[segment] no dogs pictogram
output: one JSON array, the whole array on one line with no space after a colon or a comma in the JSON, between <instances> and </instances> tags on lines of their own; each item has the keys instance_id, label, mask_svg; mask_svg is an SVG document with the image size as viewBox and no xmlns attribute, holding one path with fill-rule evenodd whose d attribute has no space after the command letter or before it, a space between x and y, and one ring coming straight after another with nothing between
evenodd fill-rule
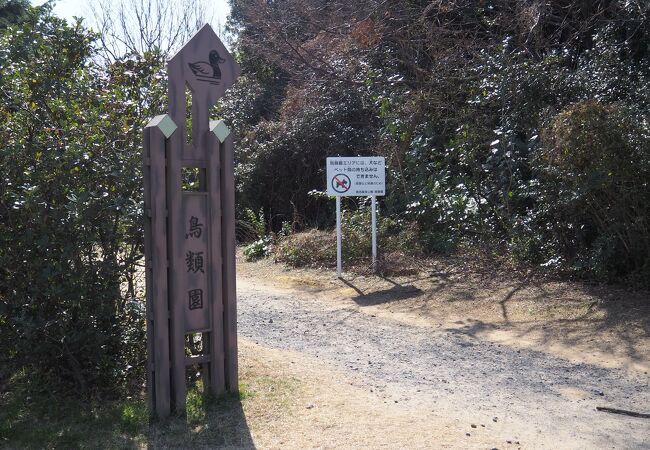
<instances>
[{"instance_id":1,"label":"no dogs pictogram","mask_svg":"<svg viewBox=\"0 0 650 450\"><path fill-rule=\"evenodd\" d=\"M350 189L351 185L351 180L347 175L339 173L332 178L332 187L336 193L345 193Z\"/></svg>"}]
</instances>

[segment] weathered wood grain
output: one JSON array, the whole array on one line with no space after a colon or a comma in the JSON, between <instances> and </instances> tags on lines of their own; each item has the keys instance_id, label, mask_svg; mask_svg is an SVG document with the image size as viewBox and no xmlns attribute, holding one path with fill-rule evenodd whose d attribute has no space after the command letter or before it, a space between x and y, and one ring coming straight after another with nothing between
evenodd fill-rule
<instances>
[{"instance_id":1,"label":"weathered wood grain","mask_svg":"<svg viewBox=\"0 0 650 450\"><path fill-rule=\"evenodd\" d=\"M172 412L182 413L186 406L186 365L201 364L204 386L218 395L227 390L237 392L237 361L235 287L234 175L232 136L224 123L220 122L215 134L211 129L209 113L216 102L240 75L239 67L209 26L205 24L168 63L169 117L178 129L168 135L153 127L145 128L143 160L145 164L145 207L151 216L146 219L147 298L149 377L149 392L152 410L161 418ZM186 167L200 168L199 192L183 192L182 187L182 170ZM202 336L203 354L186 357L186 335L197 332ZM192 130L191 143L186 143L186 86L192 94ZM201 236L188 235L188 220L197 218L203 227ZM191 263L198 253L201 258L201 270ZM195 301L199 292L201 301Z\"/></svg>"}]
</instances>

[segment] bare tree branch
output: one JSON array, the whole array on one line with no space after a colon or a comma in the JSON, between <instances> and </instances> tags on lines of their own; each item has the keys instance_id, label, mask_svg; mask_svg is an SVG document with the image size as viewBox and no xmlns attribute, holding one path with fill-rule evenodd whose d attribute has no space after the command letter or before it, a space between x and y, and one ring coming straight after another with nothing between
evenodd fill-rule
<instances>
[{"instance_id":1,"label":"bare tree branch","mask_svg":"<svg viewBox=\"0 0 650 450\"><path fill-rule=\"evenodd\" d=\"M172 53L205 23L209 22L214 18L207 0L138 0L132 1L120 0L119 4L100 0L92 0L90 4L93 24L100 33L100 52L105 61L112 61L126 54L143 54L147 52L158 51L168 55Z\"/></svg>"}]
</instances>

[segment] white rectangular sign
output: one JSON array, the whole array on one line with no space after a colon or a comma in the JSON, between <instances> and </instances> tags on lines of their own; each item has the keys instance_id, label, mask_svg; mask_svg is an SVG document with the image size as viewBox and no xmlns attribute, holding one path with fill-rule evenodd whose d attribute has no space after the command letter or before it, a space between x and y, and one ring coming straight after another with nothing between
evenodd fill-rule
<instances>
[{"instance_id":1,"label":"white rectangular sign","mask_svg":"<svg viewBox=\"0 0 650 450\"><path fill-rule=\"evenodd\" d=\"M327 183L327 194L331 196L385 196L385 157L328 157L326 161Z\"/></svg>"}]
</instances>

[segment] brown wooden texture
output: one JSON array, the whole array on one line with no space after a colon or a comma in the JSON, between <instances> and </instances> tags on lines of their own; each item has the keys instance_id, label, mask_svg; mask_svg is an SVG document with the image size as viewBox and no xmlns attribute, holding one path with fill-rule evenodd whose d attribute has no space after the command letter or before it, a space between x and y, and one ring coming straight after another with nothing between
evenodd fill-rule
<instances>
[{"instance_id":1,"label":"brown wooden texture","mask_svg":"<svg viewBox=\"0 0 650 450\"><path fill-rule=\"evenodd\" d=\"M221 174L222 224L223 278L224 327L226 361L226 387L231 392L238 392L237 320L236 305L236 294L235 239L235 199L233 138L230 134L221 146L221 164L222 170Z\"/></svg>"},{"instance_id":2,"label":"brown wooden texture","mask_svg":"<svg viewBox=\"0 0 650 450\"><path fill-rule=\"evenodd\" d=\"M148 371L150 399L153 412L163 417L170 414L170 371L169 348L169 320L167 282L167 264L166 225L167 219L165 177L165 160L166 138L157 125L146 126L144 131L145 193L145 263L147 287L147 319L148 345L150 366Z\"/></svg>"},{"instance_id":3,"label":"brown wooden texture","mask_svg":"<svg viewBox=\"0 0 650 450\"><path fill-rule=\"evenodd\" d=\"M209 311L213 305L208 296L209 290L209 269L213 264L208 253L208 245L211 240L211 223L209 211L207 192L182 192L181 216L183 217L184 236L175 241L180 247L174 251L175 257L181 261L182 270L178 270L173 274L175 282L181 286L181 290L186 293L183 307L185 320L184 333L206 332L211 329L210 316ZM192 222L196 222L192 230Z\"/></svg>"},{"instance_id":4,"label":"brown wooden texture","mask_svg":"<svg viewBox=\"0 0 650 450\"><path fill-rule=\"evenodd\" d=\"M153 317L154 311L153 307L152 276L151 245L152 239L151 235L150 184L150 131L145 127L143 134L143 149L142 153L143 167L144 195L144 229L145 263L146 303L146 325L147 347L147 359L146 376L148 399L148 407L152 415L156 415L156 405L155 401L156 391L154 385L155 380L154 365L154 330Z\"/></svg>"},{"instance_id":5,"label":"brown wooden texture","mask_svg":"<svg viewBox=\"0 0 650 450\"><path fill-rule=\"evenodd\" d=\"M206 142L209 125L209 110L216 102L235 81L240 73L239 67L209 25L205 25L192 37L188 43L171 58L168 64L169 86L169 114L181 129L174 142L182 151L182 158L188 162L195 160L205 160L206 152L209 147ZM185 91L186 85L192 92L192 120L193 124L192 145L185 145L184 138L185 134L186 100Z\"/></svg>"},{"instance_id":6,"label":"brown wooden texture","mask_svg":"<svg viewBox=\"0 0 650 450\"><path fill-rule=\"evenodd\" d=\"M188 294L184 289L184 284L173 274L180 273L184 268L183 242L185 238L185 221L182 214L181 163L179 143L183 141L182 129L181 125L175 134L171 136L167 150L167 195L168 217L168 232L166 238L169 251L170 249L169 263L170 320L171 326L170 345L171 355L172 405L173 411L180 412L185 411L186 387L185 362L185 299Z\"/></svg>"},{"instance_id":7,"label":"brown wooden texture","mask_svg":"<svg viewBox=\"0 0 650 450\"><path fill-rule=\"evenodd\" d=\"M211 363L210 365L211 357L211 347L209 342L211 333L206 331L205 333L201 333L201 337L203 350L203 354L193 357L196 358L201 358L201 377L204 383L204 388L207 392L211 390L210 375ZM186 359L186 365L188 365L188 361Z\"/></svg>"},{"instance_id":8,"label":"brown wooden texture","mask_svg":"<svg viewBox=\"0 0 650 450\"><path fill-rule=\"evenodd\" d=\"M222 261L222 255L223 243L221 237L222 230L221 217L222 213L221 206L222 202L221 189L221 164L219 154L219 142L213 133L206 133L210 150L207 156L207 188L209 196L211 230L210 255L212 263L210 270L211 292L215 295L211 318L213 326L209 343L211 353L213 357L210 368L210 387L216 395L223 393L226 387L224 369L225 364L223 328L224 324L224 312L221 288L223 284Z\"/></svg>"},{"instance_id":9,"label":"brown wooden texture","mask_svg":"<svg viewBox=\"0 0 650 450\"><path fill-rule=\"evenodd\" d=\"M239 76L240 69L211 28L206 24L168 63L169 120L179 129L164 135L155 127L145 128L145 163L149 169L145 171L145 196L151 205L151 221L146 224L147 284L148 333L148 349L151 360L149 390L154 411L160 416L168 415L170 410L180 413L186 409L186 365L200 364L205 387L217 394L237 390L237 358L235 288L234 177L232 137L221 142L230 132L222 121L216 133L210 131L209 110ZM182 191L182 173L184 168L199 168L200 179L198 191ZM202 333L203 354L189 357L186 353L186 334ZM192 134L190 142L186 142L186 86L192 92ZM162 156L154 165L152 155L153 148ZM159 323L169 323L168 327L158 327ZM163 306L159 298L166 298Z\"/></svg>"},{"instance_id":10,"label":"brown wooden texture","mask_svg":"<svg viewBox=\"0 0 650 450\"><path fill-rule=\"evenodd\" d=\"M222 295L223 291L221 211L222 202L219 147L214 144L212 135L209 131L209 110L233 83L239 74L239 68L210 27L205 25L168 63L169 83L169 114L182 130L170 141L174 158L179 158L181 167L205 167L205 182L201 189L207 193L206 232L208 236L206 252L206 272L207 286L204 294L206 305L201 311L206 322L201 322L196 319L186 320L184 332L199 331L209 331L209 339L205 346L209 354L209 376L204 376L204 385L218 395L225 390L224 309ZM192 133L191 144L186 143L186 86L192 92ZM179 303L186 301L187 289L181 288L181 281L176 279L172 302ZM175 216L177 208L182 210L184 206L176 206L177 198L172 194L170 200L174 224L181 218ZM171 273L180 277L179 262L184 256L176 253ZM181 349L178 343L181 338L180 332L174 332L172 348L179 353ZM171 247L176 249L180 239L178 232L171 232ZM180 385L180 368L175 378L174 385L179 393L185 387ZM180 202L186 202L196 194L182 193ZM176 402L178 410L183 409L178 395ZM209 328L198 328L201 323L209 323ZM181 220L189 220L186 213ZM198 310L193 310L195 317Z\"/></svg>"}]
</instances>

